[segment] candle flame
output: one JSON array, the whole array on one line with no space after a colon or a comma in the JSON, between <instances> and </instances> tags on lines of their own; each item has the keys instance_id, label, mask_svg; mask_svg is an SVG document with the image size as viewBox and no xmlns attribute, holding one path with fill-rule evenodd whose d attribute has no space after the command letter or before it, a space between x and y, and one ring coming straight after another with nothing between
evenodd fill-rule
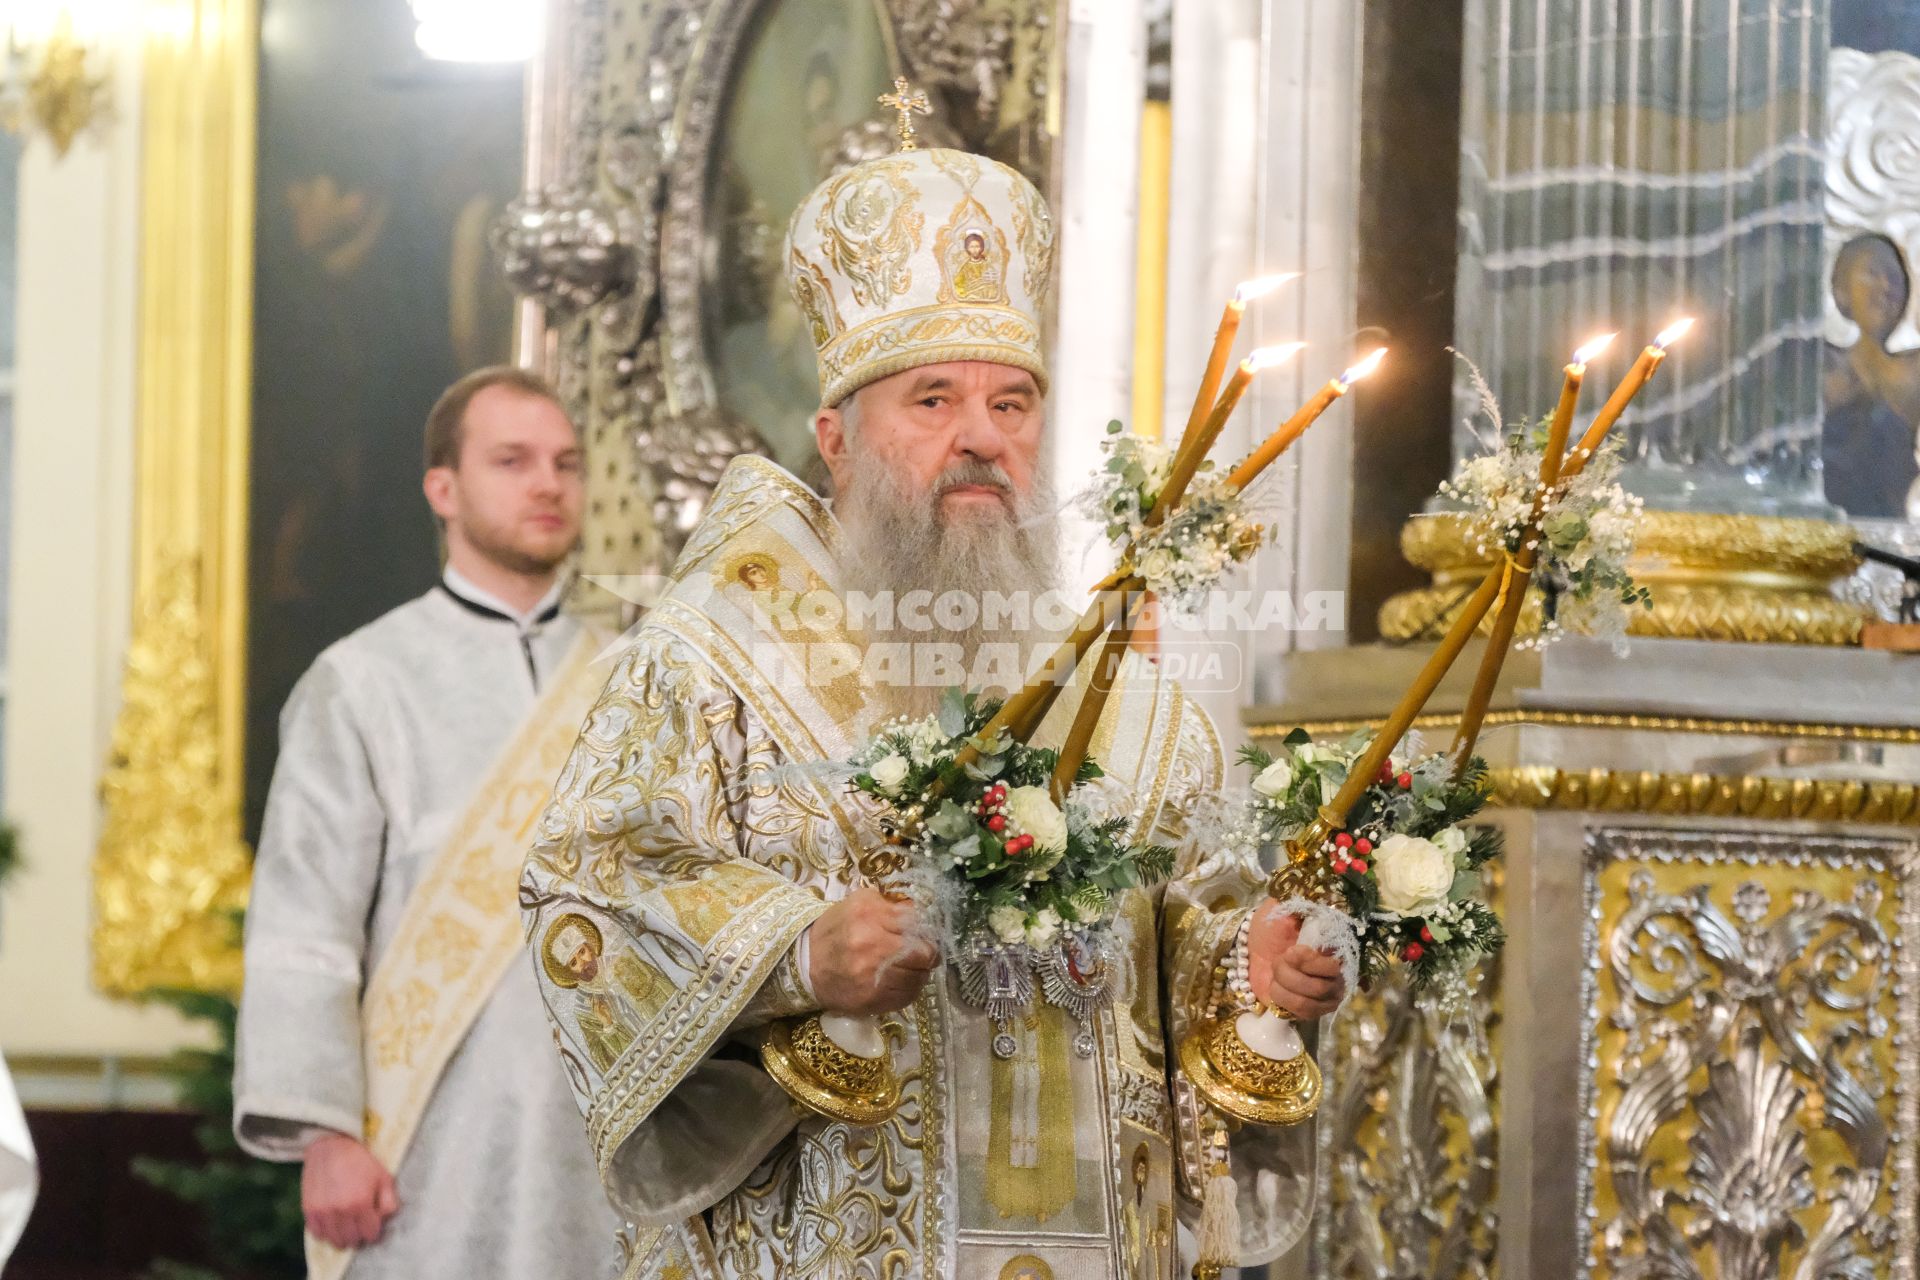
<instances>
[{"instance_id":1,"label":"candle flame","mask_svg":"<svg viewBox=\"0 0 1920 1280\"><path fill-rule=\"evenodd\" d=\"M1233 301L1236 306L1243 307L1252 301L1300 277L1298 273L1287 272L1268 275L1242 282L1236 288L1233 295Z\"/></svg>"},{"instance_id":2,"label":"candle flame","mask_svg":"<svg viewBox=\"0 0 1920 1280\"><path fill-rule=\"evenodd\" d=\"M1657 349L1663 352L1692 328L1694 322L1693 318L1682 318L1672 324L1656 336L1652 345Z\"/></svg>"},{"instance_id":3,"label":"candle flame","mask_svg":"<svg viewBox=\"0 0 1920 1280\"><path fill-rule=\"evenodd\" d=\"M1250 374L1257 373L1264 369L1280 364L1291 358L1306 346L1302 341L1259 348L1252 353L1241 363L1241 369Z\"/></svg>"},{"instance_id":4,"label":"candle flame","mask_svg":"<svg viewBox=\"0 0 1920 1280\"><path fill-rule=\"evenodd\" d=\"M1381 347L1343 373L1337 380L1343 390L1350 387L1355 382L1372 374L1379 366L1387 354L1387 348Z\"/></svg>"},{"instance_id":5,"label":"candle flame","mask_svg":"<svg viewBox=\"0 0 1920 1280\"><path fill-rule=\"evenodd\" d=\"M1571 361L1574 366L1584 366L1603 352L1619 334L1610 333L1592 339L1575 351Z\"/></svg>"}]
</instances>

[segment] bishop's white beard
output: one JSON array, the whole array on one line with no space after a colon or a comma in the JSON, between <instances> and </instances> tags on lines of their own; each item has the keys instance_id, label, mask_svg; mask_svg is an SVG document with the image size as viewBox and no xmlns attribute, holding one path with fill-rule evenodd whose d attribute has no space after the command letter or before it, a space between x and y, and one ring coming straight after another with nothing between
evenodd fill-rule
<instances>
[{"instance_id":1,"label":"bishop's white beard","mask_svg":"<svg viewBox=\"0 0 1920 1280\"><path fill-rule=\"evenodd\" d=\"M1003 698L1019 687L1037 646L1057 638L1035 622L1043 596L1057 588L1059 576L1058 524L1050 487L1039 474L1028 494L1017 494L1003 468L981 460L964 460L947 468L928 491L905 485L880 457L856 448L849 455L851 471L836 508L845 534L842 589L893 602L891 624L872 627L863 638L870 644L889 643L914 653L925 645L945 645L957 650L962 671L1014 675L1013 680L960 681L980 692ZM929 592L933 601L955 592L974 601L969 627L942 626L936 608L919 611L920 627L910 626L897 605L917 590ZM907 681L886 686L901 714L920 716L936 708L950 682ZM963 484L997 486L1008 496L1008 505L981 506L958 516L944 511L940 495ZM1018 626L980 606L991 592L1007 599L1024 592L1028 607L1012 612Z\"/></svg>"}]
</instances>

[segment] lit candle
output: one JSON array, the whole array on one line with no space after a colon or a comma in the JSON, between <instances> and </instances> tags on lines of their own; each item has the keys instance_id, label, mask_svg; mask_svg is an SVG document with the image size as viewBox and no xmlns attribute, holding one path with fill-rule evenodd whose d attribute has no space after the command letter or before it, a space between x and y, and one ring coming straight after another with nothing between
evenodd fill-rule
<instances>
[{"instance_id":1,"label":"lit candle","mask_svg":"<svg viewBox=\"0 0 1920 1280\"><path fill-rule=\"evenodd\" d=\"M1665 357L1668 348L1691 328L1694 322L1689 318L1677 321L1659 334L1649 346L1645 348L1583 436L1577 449L1565 468L1567 479L1577 475L1600 445L1605 436L1637 393L1646 385Z\"/></svg>"},{"instance_id":2,"label":"lit candle","mask_svg":"<svg viewBox=\"0 0 1920 1280\"><path fill-rule=\"evenodd\" d=\"M1592 340L1577 350L1566 367L1562 393L1551 422L1541 469L1542 485L1551 485L1559 472L1575 408L1587 365L1613 341L1617 334L1607 334Z\"/></svg>"},{"instance_id":3,"label":"lit candle","mask_svg":"<svg viewBox=\"0 0 1920 1280\"><path fill-rule=\"evenodd\" d=\"M1203 422L1218 393L1242 318L1249 303L1298 277L1296 273L1282 273L1257 278L1239 284L1225 307L1193 406L1185 430L1189 435Z\"/></svg>"},{"instance_id":4,"label":"lit candle","mask_svg":"<svg viewBox=\"0 0 1920 1280\"><path fill-rule=\"evenodd\" d=\"M1376 371L1388 351L1382 347L1323 386L1293 415L1279 426L1258 448L1230 474L1229 483L1236 490L1244 490L1261 472L1284 452L1321 415L1356 382Z\"/></svg>"},{"instance_id":5,"label":"lit candle","mask_svg":"<svg viewBox=\"0 0 1920 1280\"><path fill-rule=\"evenodd\" d=\"M1549 498L1559 478L1567 438L1587 364L1610 344L1616 334L1595 338L1577 350L1566 367L1562 395L1551 421L1539 471L1539 483L1518 551L1513 556L1511 579L1504 583L1506 593L1490 629L1487 645L1452 745L1456 779L1463 775L1480 731L1515 632L1537 559L1540 528ZM1496 565L1494 572L1506 578L1506 566Z\"/></svg>"},{"instance_id":6,"label":"lit candle","mask_svg":"<svg viewBox=\"0 0 1920 1280\"><path fill-rule=\"evenodd\" d=\"M1148 514L1147 523L1157 527L1178 504L1193 477L1227 421L1259 372L1283 362L1305 347L1303 343L1291 343L1259 349L1242 361L1214 404L1212 411L1200 426L1183 436L1173 460L1168 477Z\"/></svg>"}]
</instances>

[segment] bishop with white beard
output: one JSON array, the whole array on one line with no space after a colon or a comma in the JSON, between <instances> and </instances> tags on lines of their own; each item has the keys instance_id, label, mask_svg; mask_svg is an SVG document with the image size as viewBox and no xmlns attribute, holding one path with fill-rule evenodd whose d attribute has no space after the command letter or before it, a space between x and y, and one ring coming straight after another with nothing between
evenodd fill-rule
<instances>
[{"instance_id":1,"label":"bishop with white beard","mask_svg":"<svg viewBox=\"0 0 1920 1280\"><path fill-rule=\"evenodd\" d=\"M836 771L884 722L942 692L888 683L871 657L884 644L954 644L962 660L1001 637L969 623L950 636L916 626L926 600L878 625L844 612L857 593L1039 592L1055 585L1051 506L1040 478L1047 374L1038 336L1053 247L1049 212L1031 184L1004 165L960 152L930 149L870 161L827 181L795 213L785 254L793 290L818 346L823 390L815 434L839 496L831 506L765 459L737 459L586 723L539 828L520 889L527 935L567 1070L610 1195L643 1233L628 1274L713 1280L788 1277L1068 1280L1173 1276L1203 1188L1225 1161L1240 1190L1239 1258L1248 1265L1274 1258L1303 1232L1310 1210L1311 1128L1227 1131L1187 1086L1170 1049L1207 1007L1218 968L1241 946L1255 993L1306 1019L1331 1011L1341 997L1337 963L1297 945L1297 926L1263 907L1258 871L1232 862L1203 878L1184 818L1220 782L1225 762L1213 725L1172 683L1150 672L1124 679L1094 734L1094 754L1137 802L1143 836L1181 850L1172 882L1125 893L1116 923L1129 981L1083 1036L1063 1009L1037 1001L1013 1023L1011 1053L995 1053L991 1020L964 998L912 908L867 884L860 863L878 838L866 803ZM771 1020L817 1012L886 1015L905 1102L888 1120L866 1127L803 1112L762 1067L758 1040ZM1064 693L1035 740L1058 742L1079 703L1079 685Z\"/></svg>"}]
</instances>

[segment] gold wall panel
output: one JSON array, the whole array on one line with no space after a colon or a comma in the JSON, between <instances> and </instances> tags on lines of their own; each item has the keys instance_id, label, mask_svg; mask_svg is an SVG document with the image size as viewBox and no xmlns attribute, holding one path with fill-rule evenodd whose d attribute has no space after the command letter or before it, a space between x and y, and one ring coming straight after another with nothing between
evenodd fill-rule
<instances>
[{"instance_id":1,"label":"gold wall panel","mask_svg":"<svg viewBox=\"0 0 1920 1280\"><path fill-rule=\"evenodd\" d=\"M254 0L154 0L143 70L143 152L136 428L134 620L120 714L103 794L105 813L95 867L94 980L105 992L130 996L159 987L236 988L241 965L225 913L244 904L250 860L240 834L244 668L246 483L248 453L258 13Z\"/></svg>"},{"instance_id":2,"label":"gold wall panel","mask_svg":"<svg viewBox=\"0 0 1920 1280\"><path fill-rule=\"evenodd\" d=\"M1580 1257L1587 1277L1716 1276L1730 1280L1867 1275L1913 1280L1916 1256L1917 1044L1915 968L1920 922L1914 879L1920 849L1911 838L1803 836L1757 832L1604 828L1589 832L1586 844L1587 965Z\"/></svg>"}]
</instances>

